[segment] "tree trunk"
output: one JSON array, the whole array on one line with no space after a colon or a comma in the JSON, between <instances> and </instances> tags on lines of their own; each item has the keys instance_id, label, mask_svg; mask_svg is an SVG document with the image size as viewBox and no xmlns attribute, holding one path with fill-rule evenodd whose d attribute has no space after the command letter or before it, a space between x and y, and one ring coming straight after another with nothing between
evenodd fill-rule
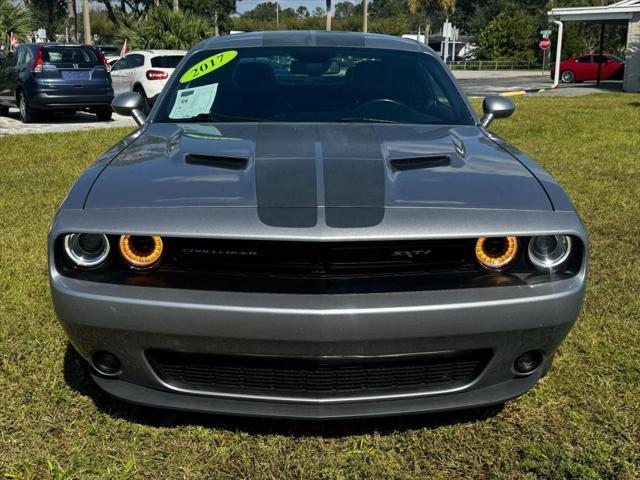
<instances>
[{"instance_id":1,"label":"tree trunk","mask_svg":"<svg viewBox=\"0 0 640 480\"><path fill-rule=\"evenodd\" d=\"M174 13L178 13L179 11L179 0L172 0L173 10Z\"/></svg>"},{"instance_id":2,"label":"tree trunk","mask_svg":"<svg viewBox=\"0 0 640 480\"><path fill-rule=\"evenodd\" d=\"M362 0L363 2L363 32L367 34L368 28L368 0Z\"/></svg>"},{"instance_id":3,"label":"tree trunk","mask_svg":"<svg viewBox=\"0 0 640 480\"><path fill-rule=\"evenodd\" d=\"M75 0L67 0L67 25L68 31L69 41L76 43L78 42L77 33L77 24L75 12Z\"/></svg>"},{"instance_id":4,"label":"tree trunk","mask_svg":"<svg viewBox=\"0 0 640 480\"><path fill-rule=\"evenodd\" d=\"M327 31L331 31L332 27L332 0L326 0L326 29Z\"/></svg>"},{"instance_id":5,"label":"tree trunk","mask_svg":"<svg viewBox=\"0 0 640 480\"><path fill-rule=\"evenodd\" d=\"M425 37L424 42L427 47L429 45L430 27L430 21L428 17L427 16L425 27Z\"/></svg>"},{"instance_id":6,"label":"tree trunk","mask_svg":"<svg viewBox=\"0 0 640 480\"><path fill-rule=\"evenodd\" d=\"M219 31L218 12L216 8L214 11L214 36L217 37L219 36Z\"/></svg>"},{"instance_id":7,"label":"tree trunk","mask_svg":"<svg viewBox=\"0 0 640 480\"><path fill-rule=\"evenodd\" d=\"M93 44L91 32L90 19L89 4L88 0L83 0L82 3L83 22L84 38L84 43L89 45Z\"/></svg>"}]
</instances>

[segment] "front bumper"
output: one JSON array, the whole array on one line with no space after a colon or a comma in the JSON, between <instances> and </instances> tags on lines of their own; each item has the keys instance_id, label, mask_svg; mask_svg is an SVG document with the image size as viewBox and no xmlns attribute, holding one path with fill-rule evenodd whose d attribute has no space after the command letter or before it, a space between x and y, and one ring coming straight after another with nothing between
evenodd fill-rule
<instances>
[{"instance_id":1,"label":"front bumper","mask_svg":"<svg viewBox=\"0 0 640 480\"><path fill-rule=\"evenodd\" d=\"M63 277L52 270L51 285L56 312L76 349L87 359L96 351L110 351L122 361L122 373L116 378L94 377L99 386L113 395L131 402L159 407L229 414L315 418L359 417L437 411L497 404L521 395L531 388L550 366L553 354L577 317L583 299L585 272L570 279L532 286L356 295L281 295L163 289L101 284ZM184 390L162 380L147 361L145 352L150 349L229 355L262 355L286 357L370 357L481 349L490 349L493 355L484 369L472 382L452 390L442 389L396 394L335 398L230 394L226 392ZM516 356L531 350L541 351L545 361L529 376L521 376L512 369Z\"/></svg>"}]
</instances>

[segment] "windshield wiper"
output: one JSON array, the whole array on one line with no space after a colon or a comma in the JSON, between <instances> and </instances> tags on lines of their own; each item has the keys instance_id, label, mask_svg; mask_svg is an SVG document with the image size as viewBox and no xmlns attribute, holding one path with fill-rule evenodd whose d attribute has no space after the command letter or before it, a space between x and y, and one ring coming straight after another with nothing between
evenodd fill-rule
<instances>
[{"instance_id":1,"label":"windshield wiper","mask_svg":"<svg viewBox=\"0 0 640 480\"><path fill-rule=\"evenodd\" d=\"M182 119L178 119L174 120L178 123L196 122L260 122L264 121L264 119L249 117L228 115L216 113L203 113L195 116Z\"/></svg>"},{"instance_id":2,"label":"windshield wiper","mask_svg":"<svg viewBox=\"0 0 640 480\"><path fill-rule=\"evenodd\" d=\"M377 123L399 123L392 120L376 118L362 117L344 117L337 120L339 122L351 122L358 123L356 122Z\"/></svg>"}]
</instances>

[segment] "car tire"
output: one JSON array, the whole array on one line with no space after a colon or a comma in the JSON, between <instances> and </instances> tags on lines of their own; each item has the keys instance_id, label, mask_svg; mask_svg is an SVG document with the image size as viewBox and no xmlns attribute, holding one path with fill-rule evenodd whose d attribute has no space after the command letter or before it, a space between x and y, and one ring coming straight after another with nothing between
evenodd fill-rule
<instances>
[{"instance_id":1,"label":"car tire","mask_svg":"<svg viewBox=\"0 0 640 480\"><path fill-rule=\"evenodd\" d=\"M136 87L133 92L136 92L142 97L143 101L143 114L148 115L151 109L151 105L150 104L147 96L143 88L141 87Z\"/></svg>"},{"instance_id":2,"label":"car tire","mask_svg":"<svg viewBox=\"0 0 640 480\"><path fill-rule=\"evenodd\" d=\"M30 123L34 122L37 118L36 112L30 107L26 98L21 91L17 96L17 102L19 110L20 118L23 123Z\"/></svg>"},{"instance_id":3,"label":"car tire","mask_svg":"<svg viewBox=\"0 0 640 480\"><path fill-rule=\"evenodd\" d=\"M9 107L4 106L0 106L0 115L4 116L8 115L9 111Z\"/></svg>"},{"instance_id":4,"label":"car tire","mask_svg":"<svg viewBox=\"0 0 640 480\"><path fill-rule=\"evenodd\" d=\"M564 83L574 83L575 81L575 75L573 71L569 70L561 71L560 78L563 84Z\"/></svg>"},{"instance_id":5,"label":"car tire","mask_svg":"<svg viewBox=\"0 0 640 480\"><path fill-rule=\"evenodd\" d=\"M101 121L110 121L112 118L112 110L108 108L107 108L96 111L97 120Z\"/></svg>"}]
</instances>

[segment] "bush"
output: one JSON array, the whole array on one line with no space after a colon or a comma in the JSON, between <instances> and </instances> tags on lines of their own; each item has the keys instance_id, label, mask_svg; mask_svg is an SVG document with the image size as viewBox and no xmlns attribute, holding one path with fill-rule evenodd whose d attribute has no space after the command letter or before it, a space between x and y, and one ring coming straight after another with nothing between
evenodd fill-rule
<instances>
[{"instance_id":1,"label":"bush","mask_svg":"<svg viewBox=\"0 0 640 480\"><path fill-rule=\"evenodd\" d=\"M129 27L121 27L116 36L122 45L126 39L129 47L133 49L178 49L187 50L200 41L213 35L213 26L207 18L188 12L175 13L165 7L159 7L152 10L147 17L137 24Z\"/></svg>"},{"instance_id":2,"label":"bush","mask_svg":"<svg viewBox=\"0 0 640 480\"><path fill-rule=\"evenodd\" d=\"M478 48L476 52L478 59L484 60L507 61L531 61L535 59L536 38L538 33L535 19L522 10L510 9L499 14L482 30L477 39Z\"/></svg>"}]
</instances>

